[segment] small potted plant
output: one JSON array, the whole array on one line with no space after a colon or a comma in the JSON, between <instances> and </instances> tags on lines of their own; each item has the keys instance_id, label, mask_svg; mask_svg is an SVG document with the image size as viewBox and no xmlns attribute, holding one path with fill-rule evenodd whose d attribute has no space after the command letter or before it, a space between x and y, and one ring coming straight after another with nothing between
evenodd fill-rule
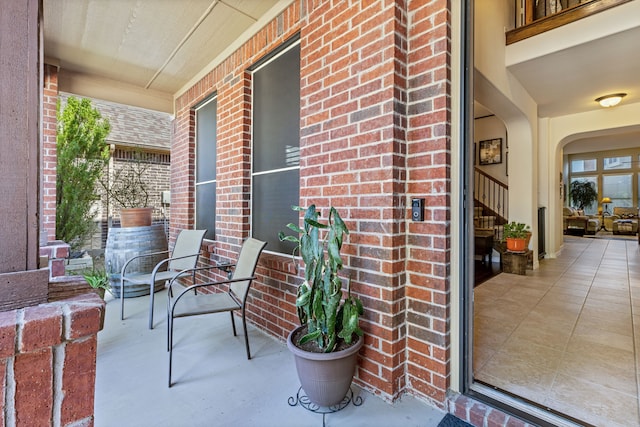
<instances>
[{"instance_id":1,"label":"small potted plant","mask_svg":"<svg viewBox=\"0 0 640 427\"><path fill-rule=\"evenodd\" d=\"M298 211L305 211L303 228L291 223L286 226L300 236L295 236L279 233L280 240L296 243L293 254L299 253L305 266L305 281L298 287L296 305L301 326L291 332L288 338L288 346L294 355L299 378L303 389L310 400L320 406L331 406L341 402L349 390L355 370L358 352L364 341L362 337L363 333L359 326L359 316L363 314L363 306L360 299L350 293L350 281L347 282L346 296L343 300L342 279L337 275L344 265L340 253L344 236L348 234L348 229L335 208L331 207L326 224L319 222L319 214L314 204L307 208L293 207ZM322 241L321 234L326 238Z\"/></svg>"},{"instance_id":2,"label":"small potted plant","mask_svg":"<svg viewBox=\"0 0 640 427\"><path fill-rule=\"evenodd\" d=\"M84 279L86 280L90 287L94 289L99 296L104 299L105 291L111 292L111 288L109 278L105 270L97 268L93 268L93 269L83 274Z\"/></svg>"},{"instance_id":3,"label":"small potted plant","mask_svg":"<svg viewBox=\"0 0 640 427\"><path fill-rule=\"evenodd\" d=\"M523 223L513 221L505 224L504 223L503 236L506 242L507 251L515 252L525 252L527 249L529 240L531 236L530 227L524 223Z\"/></svg>"}]
</instances>

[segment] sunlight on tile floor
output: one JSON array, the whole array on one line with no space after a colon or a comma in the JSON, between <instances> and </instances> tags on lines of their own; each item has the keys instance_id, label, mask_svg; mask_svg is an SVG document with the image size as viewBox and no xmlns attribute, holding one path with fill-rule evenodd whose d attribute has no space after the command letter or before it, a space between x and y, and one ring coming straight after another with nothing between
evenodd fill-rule
<instances>
[{"instance_id":1,"label":"sunlight on tile floor","mask_svg":"<svg viewBox=\"0 0 640 427\"><path fill-rule=\"evenodd\" d=\"M544 259L539 270L528 270L526 276L503 273L474 288L474 370L476 379L520 396L544 406L597 426L640 426L638 386L638 371L640 343L634 337L640 333L640 256L637 239L613 240L573 237L566 237L561 255L556 259Z\"/></svg>"}]
</instances>

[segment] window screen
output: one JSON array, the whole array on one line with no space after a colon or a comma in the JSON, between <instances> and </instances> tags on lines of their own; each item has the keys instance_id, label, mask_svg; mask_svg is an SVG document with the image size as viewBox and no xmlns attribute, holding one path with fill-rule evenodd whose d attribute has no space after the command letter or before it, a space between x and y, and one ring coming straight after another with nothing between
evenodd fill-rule
<instances>
[{"instance_id":1,"label":"window screen","mask_svg":"<svg viewBox=\"0 0 640 427\"><path fill-rule=\"evenodd\" d=\"M292 222L298 224L298 213L292 210L290 206L299 204L299 143L300 121L300 53L299 43L297 42L276 53L270 60L256 68L253 75L253 152L252 233L254 237L268 242L267 248L273 251L284 253L290 253L294 246L288 242L279 242L278 231L286 231L286 224Z\"/></svg>"},{"instance_id":2,"label":"window screen","mask_svg":"<svg viewBox=\"0 0 640 427\"><path fill-rule=\"evenodd\" d=\"M215 239L216 181L217 111L217 100L215 96L196 109L196 229L207 229L205 239Z\"/></svg>"}]
</instances>

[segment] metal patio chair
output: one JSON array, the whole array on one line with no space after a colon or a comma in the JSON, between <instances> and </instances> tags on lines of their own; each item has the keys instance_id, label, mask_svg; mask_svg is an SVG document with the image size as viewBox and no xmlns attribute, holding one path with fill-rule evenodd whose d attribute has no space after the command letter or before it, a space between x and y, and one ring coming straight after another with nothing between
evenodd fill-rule
<instances>
[{"instance_id":1,"label":"metal patio chair","mask_svg":"<svg viewBox=\"0 0 640 427\"><path fill-rule=\"evenodd\" d=\"M231 272L227 280L197 284L184 288L179 288L174 279L170 281L168 291L167 316L168 321L167 340L169 355L169 373L168 386L172 386L171 382L174 322L176 318L223 312L230 312L233 333L236 337L236 330L234 318L234 311L241 310L247 359L251 359L246 320L246 302L252 282L255 278L254 274L260 255L267 243L249 237L243 244L236 265L228 264L217 266L225 271ZM228 284L228 289L223 292L211 293L197 293L198 289L209 286L219 286Z\"/></svg>"},{"instance_id":2,"label":"metal patio chair","mask_svg":"<svg viewBox=\"0 0 640 427\"><path fill-rule=\"evenodd\" d=\"M206 230L182 230L178 235L172 252L167 251L157 252L136 256L126 261L121 270L120 296L121 302L121 320L124 320L124 283L128 282L134 285L149 285L150 289L149 324L149 329L153 329L153 316L155 285L157 283L175 279L192 273L193 283L195 283L195 277L196 265L200 254L202 241ZM142 257L147 257L164 253L168 253L168 257L156 264L152 272L142 272L126 273L127 267L132 261ZM161 271L165 266L167 271Z\"/></svg>"}]
</instances>

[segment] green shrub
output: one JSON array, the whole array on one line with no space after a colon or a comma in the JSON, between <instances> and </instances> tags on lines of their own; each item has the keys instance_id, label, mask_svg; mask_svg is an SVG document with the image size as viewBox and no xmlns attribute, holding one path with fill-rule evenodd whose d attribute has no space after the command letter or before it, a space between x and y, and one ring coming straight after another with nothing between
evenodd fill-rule
<instances>
[{"instance_id":1,"label":"green shrub","mask_svg":"<svg viewBox=\"0 0 640 427\"><path fill-rule=\"evenodd\" d=\"M74 251L91 235L94 229L94 202L100 198L95 190L96 184L109 158L109 146L104 142L111 128L107 119L102 117L98 110L93 108L90 100L69 97L63 111L59 101L57 115L57 165L56 198L56 237L70 244Z\"/></svg>"}]
</instances>

